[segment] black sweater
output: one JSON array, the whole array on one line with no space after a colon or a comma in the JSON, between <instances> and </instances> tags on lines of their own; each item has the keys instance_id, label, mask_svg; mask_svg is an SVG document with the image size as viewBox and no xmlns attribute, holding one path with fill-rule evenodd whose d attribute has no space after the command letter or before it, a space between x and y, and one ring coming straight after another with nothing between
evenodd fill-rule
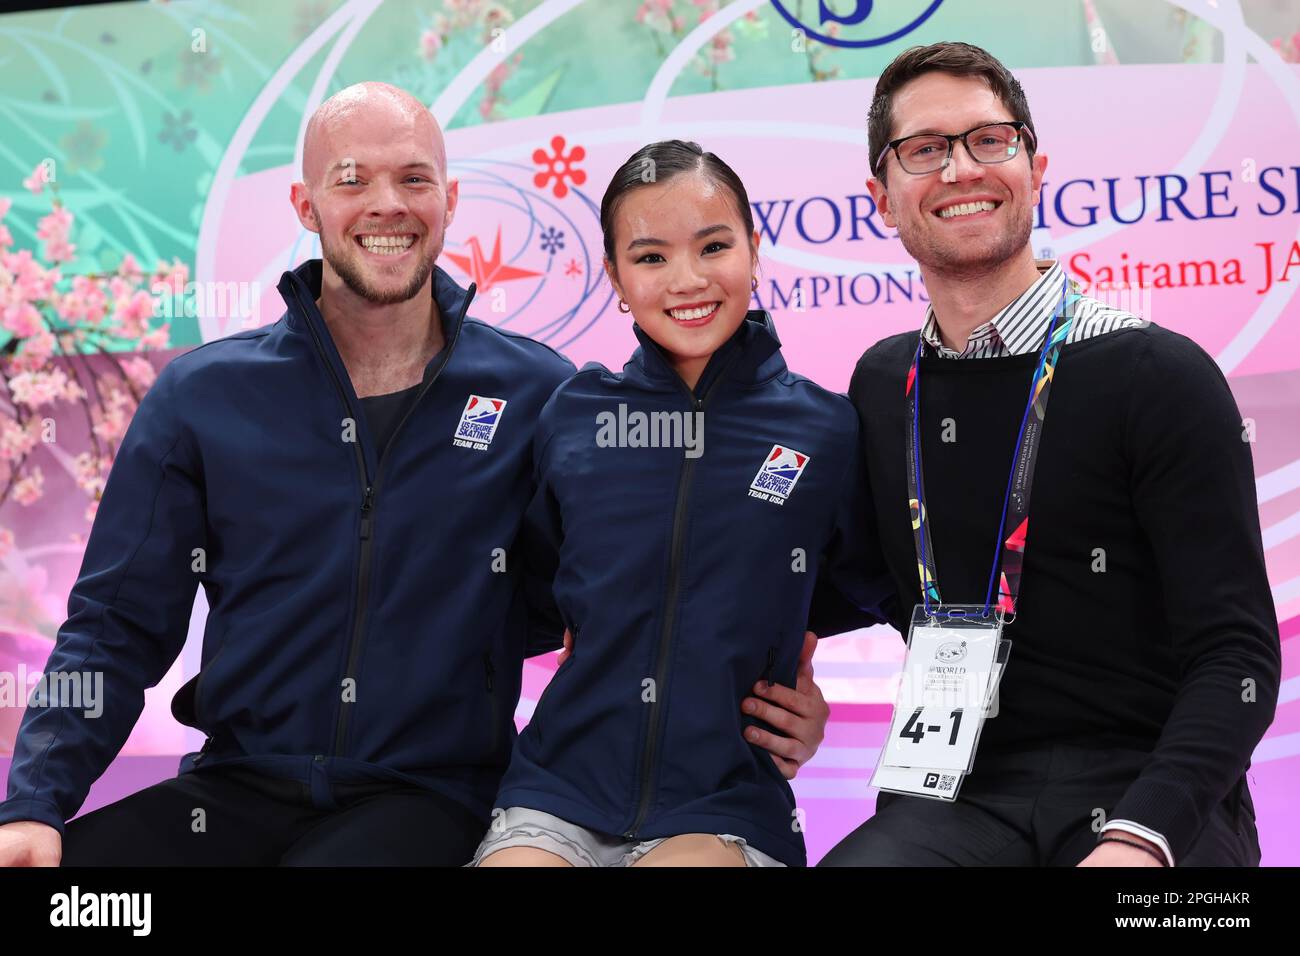
<instances>
[{"instance_id":1,"label":"black sweater","mask_svg":"<svg viewBox=\"0 0 1300 956\"><path fill-rule=\"evenodd\" d=\"M1097 747L1128 747L1151 751L1150 761L1109 816L1137 822L1166 836L1176 860L1186 853L1216 805L1239 779L1273 718L1280 676L1280 641L1262 550L1251 452L1234 398L1214 361L1190 339L1153 325L1104 335L1064 347L1054 381L1032 490L1026 554L1017 617L1006 631L1014 646L1000 692L1000 712L984 729L979 753L1023 749L1051 741ZM921 428L927 506L941 596L948 603L983 603L1014 446L1037 354L963 361L928 356L922 359ZM914 331L885 339L862 355L849 390L859 415L882 548L900 596L897 625L902 631L919 596L917 561L907 505L905 381L918 338ZM944 419L953 419L956 441L943 442Z\"/></svg>"}]
</instances>

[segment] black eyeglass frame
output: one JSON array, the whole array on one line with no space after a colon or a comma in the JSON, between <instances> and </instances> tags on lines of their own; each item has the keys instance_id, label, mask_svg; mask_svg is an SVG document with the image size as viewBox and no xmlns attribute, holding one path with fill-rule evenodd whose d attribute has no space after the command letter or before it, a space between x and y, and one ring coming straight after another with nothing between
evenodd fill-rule
<instances>
[{"instance_id":1,"label":"black eyeglass frame","mask_svg":"<svg viewBox=\"0 0 1300 956\"><path fill-rule=\"evenodd\" d=\"M1020 152L1019 148L1014 155L998 160L986 161L976 158L969 145L967 137L971 134L994 126L1010 126L1016 130L1018 139L1027 135L1029 140L1028 148L1032 150L1036 145L1036 138L1026 122L1014 120L985 123L959 134L920 133L890 141L879 154L874 169L878 177L880 167L890 150L894 151L900 169L910 175L928 175L945 169L952 159L956 141L960 139L972 160L983 165L994 165L1013 160ZM939 137L947 140L947 153L942 163L933 170L921 173L914 173L906 168L898 151L898 147L907 141L922 137Z\"/></svg>"}]
</instances>

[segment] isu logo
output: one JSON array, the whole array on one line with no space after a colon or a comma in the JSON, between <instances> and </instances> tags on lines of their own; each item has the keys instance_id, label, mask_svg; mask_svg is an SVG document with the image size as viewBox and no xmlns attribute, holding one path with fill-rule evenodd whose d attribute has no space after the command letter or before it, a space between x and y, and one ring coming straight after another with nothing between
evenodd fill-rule
<instances>
[{"instance_id":1,"label":"isu logo","mask_svg":"<svg viewBox=\"0 0 1300 956\"><path fill-rule=\"evenodd\" d=\"M955 663L964 660L967 655L967 645L965 641L951 641L943 644L936 650L935 659L943 663Z\"/></svg>"}]
</instances>

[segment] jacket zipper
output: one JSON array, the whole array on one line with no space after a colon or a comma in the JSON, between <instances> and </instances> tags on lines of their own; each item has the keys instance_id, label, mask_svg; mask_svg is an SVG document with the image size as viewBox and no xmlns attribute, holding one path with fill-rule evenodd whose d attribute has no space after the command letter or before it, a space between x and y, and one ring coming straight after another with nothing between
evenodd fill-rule
<instances>
[{"instance_id":1,"label":"jacket zipper","mask_svg":"<svg viewBox=\"0 0 1300 956\"><path fill-rule=\"evenodd\" d=\"M671 538L668 581L666 594L664 623L661 633L654 688L656 697L650 705L649 726L646 744L643 750L639 779L641 797L634 822L624 835L628 839L635 839L648 813L654 793L651 782L657 756L660 732L659 708L666 691L667 672L677 608L682 548L689 490L696 459L684 458L679 478ZM720 370L701 397L697 397L678 379L691 401L693 412L703 412L709 396L718 382L724 379L726 368Z\"/></svg>"},{"instance_id":2,"label":"jacket zipper","mask_svg":"<svg viewBox=\"0 0 1300 956\"><path fill-rule=\"evenodd\" d=\"M456 331L437 370L421 390L391 434L387 445L379 460L373 485L368 474L364 454L358 441L354 446L358 470L364 490L361 506L360 539L360 554L356 579L356 601L349 652L340 691L344 680L354 679L362 648L367 607L371 560L373 551L372 516L383 475L383 466L394 443L407 420L448 364L457 341L470 303L477 288L471 284L455 324ZM305 323L351 419L357 418L348 399L347 392L329 360L319 336L309 317L305 317ZM333 749L333 756L343 756L351 708L341 702ZM306 309L299 292L294 288L301 308Z\"/></svg>"},{"instance_id":3,"label":"jacket zipper","mask_svg":"<svg viewBox=\"0 0 1300 956\"><path fill-rule=\"evenodd\" d=\"M766 664L759 682L769 683L771 679L771 674L775 664L777 655L777 650L775 646L770 646L767 653Z\"/></svg>"},{"instance_id":4,"label":"jacket zipper","mask_svg":"<svg viewBox=\"0 0 1300 956\"><path fill-rule=\"evenodd\" d=\"M494 691L494 684L495 668L490 651L485 651L483 656L486 688L491 715L490 730L490 750L494 752L497 748L501 721L499 710Z\"/></svg>"}]
</instances>

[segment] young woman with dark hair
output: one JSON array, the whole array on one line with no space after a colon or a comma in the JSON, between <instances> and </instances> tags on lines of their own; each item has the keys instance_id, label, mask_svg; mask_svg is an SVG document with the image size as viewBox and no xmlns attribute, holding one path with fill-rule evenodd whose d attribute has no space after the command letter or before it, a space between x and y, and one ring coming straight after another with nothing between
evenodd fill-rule
<instances>
[{"instance_id":1,"label":"young woman with dark hair","mask_svg":"<svg viewBox=\"0 0 1300 956\"><path fill-rule=\"evenodd\" d=\"M519 739L499 795L493 825L474 859L480 865L805 865L802 818L777 760L749 741L739 704L757 680L791 684L807 629L819 570L824 591L860 610L876 609L890 592L877 557L849 554L845 528L860 542L871 514L856 449L857 417L848 401L787 370L770 316L749 306L756 279L758 241L744 185L726 163L692 143L669 141L643 147L616 172L602 202L606 270L623 311L631 314L640 346L620 373L590 364L558 389L542 411L534 452L538 489L524 532L555 563L554 595L571 647Z\"/></svg>"}]
</instances>

